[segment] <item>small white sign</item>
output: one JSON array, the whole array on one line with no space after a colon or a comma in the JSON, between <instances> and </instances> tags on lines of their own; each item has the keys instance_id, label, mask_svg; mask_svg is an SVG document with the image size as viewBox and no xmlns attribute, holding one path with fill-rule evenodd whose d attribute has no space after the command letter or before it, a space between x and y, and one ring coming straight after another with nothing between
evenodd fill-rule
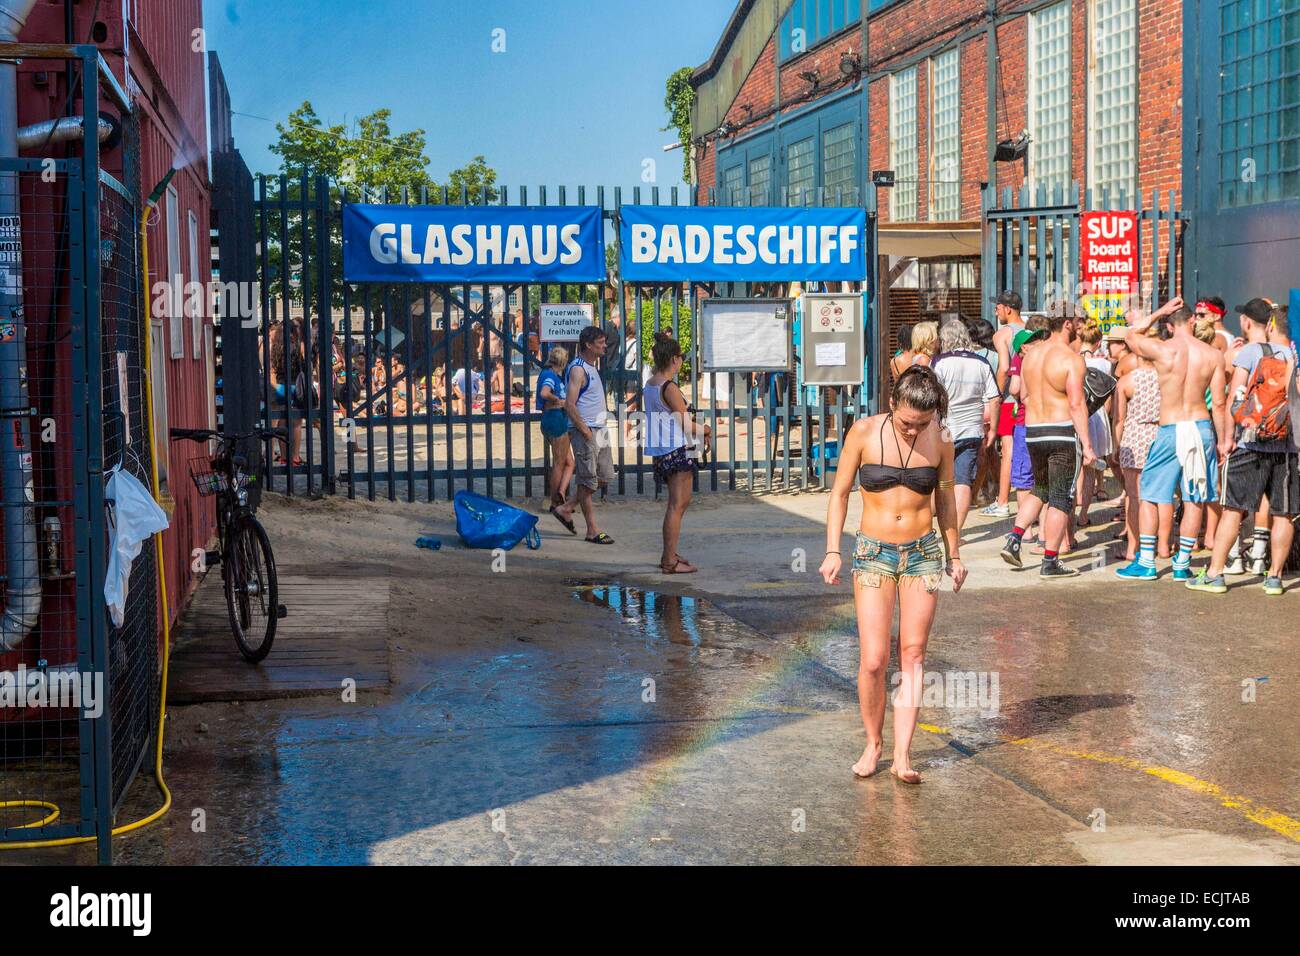
<instances>
[{"instance_id":1,"label":"small white sign","mask_svg":"<svg viewBox=\"0 0 1300 956\"><path fill-rule=\"evenodd\" d=\"M594 324L592 303L542 303L539 310L540 330L540 339L545 342L560 342L577 341L583 328Z\"/></svg>"},{"instance_id":2,"label":"small white sign","mask_svg":"<svg viewBox=\"0 0 1300 956\"><path fill-rule=\"evenodd\" d=\"M819 367L842 367L847 364L846 355L846 342L818 342L815 347L815 364Z\"/></svg>"}]
</instances>

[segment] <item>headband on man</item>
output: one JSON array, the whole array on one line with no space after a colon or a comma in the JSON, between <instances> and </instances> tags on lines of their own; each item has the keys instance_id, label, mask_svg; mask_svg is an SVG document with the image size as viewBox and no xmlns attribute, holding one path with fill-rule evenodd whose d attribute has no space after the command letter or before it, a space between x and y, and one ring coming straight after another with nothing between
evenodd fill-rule
<instances>
[{"instance_id":1,"label":"headband on man","mask_svg":"<svg viewBox=\"0 0 1300 956\"><path fill-rule=\"evenodd\" d=\"M1220 308L1209 302L1203 300L1196 303L1196 310L1205 310L1221 318L1225 315L1226 311L1224 308Z\"/></svg>"}]
</instances>

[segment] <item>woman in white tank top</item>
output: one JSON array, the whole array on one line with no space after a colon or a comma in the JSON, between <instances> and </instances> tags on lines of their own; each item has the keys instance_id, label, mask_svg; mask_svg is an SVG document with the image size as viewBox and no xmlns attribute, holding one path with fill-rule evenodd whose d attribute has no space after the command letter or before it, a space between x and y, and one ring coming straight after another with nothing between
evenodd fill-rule
<instances>
[{"instance_id":1,"label":"woman in white tank top","mask_svg":"<svg viewBox=\"0 0 1300 956\"><path fill-rule=\"evenodd\" d=\"M645 454L652 455L655 479L668 486L668 499L663 526L663 547L660 568L666 574L691 573L699 570L676 552L682 520L691 500L694 477L698 470L697 437L702 439L704 448L708 449L712 433L707 426L697 424L691 419L682 391L675 381L683 363L682 347L666 332L658 332L652 350L654 371L643 387L642 409L646 417L643 436Z\"/></svg>"}]
</instances>

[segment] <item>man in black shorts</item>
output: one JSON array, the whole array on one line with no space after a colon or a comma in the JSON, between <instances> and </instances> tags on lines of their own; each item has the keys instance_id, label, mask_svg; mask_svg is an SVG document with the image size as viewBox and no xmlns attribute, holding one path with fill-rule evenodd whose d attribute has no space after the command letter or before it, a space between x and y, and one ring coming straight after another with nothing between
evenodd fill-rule
<instances>
[{"instance_id":1,"label":"man in black shorts","mask_svg":"<svg viewBox=\"0 0 1300 956\"><path fill-rule=\"evenodd\" d=\"M1021 566L1020 549L1024 530L1046 503L1047 509L1042 518L1044 554L1040 575L1045 578L1072 577L1080 572L1060 563L1059 552L1068 532L1079 470L1096 460L1089 438L1087 405L1083 389L1085 370L1083 359L1071 345L1075 336L1076 312L1066 305L1048 318L1048 339L1026 354L1020 371L1026 393L1026 442L1033 468L1035 487L1018 514L1017 523L1001 552L1003 559L1017 567Z\"/></svg>"}]
</instances>

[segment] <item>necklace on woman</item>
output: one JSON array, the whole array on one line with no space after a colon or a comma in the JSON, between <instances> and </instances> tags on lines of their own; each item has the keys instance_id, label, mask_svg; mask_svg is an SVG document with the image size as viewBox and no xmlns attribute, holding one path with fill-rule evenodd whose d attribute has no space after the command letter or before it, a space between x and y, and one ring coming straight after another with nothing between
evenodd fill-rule
<instances>
[{"instance_id":1,"label":"necklace on woman","mask_svg":"<svg viewBox=\"0 0 1300 956\"><path fill-rule=\"evenodd\" d=\"M887 417L890 425L890 429L895 438L896 448L901 464L902 470L906 471L909 462L915 450L915 439L908 445L909 451L905 460L902 453L902 442L894 422L892 412Z\"/></svg>"}]
</instances>

